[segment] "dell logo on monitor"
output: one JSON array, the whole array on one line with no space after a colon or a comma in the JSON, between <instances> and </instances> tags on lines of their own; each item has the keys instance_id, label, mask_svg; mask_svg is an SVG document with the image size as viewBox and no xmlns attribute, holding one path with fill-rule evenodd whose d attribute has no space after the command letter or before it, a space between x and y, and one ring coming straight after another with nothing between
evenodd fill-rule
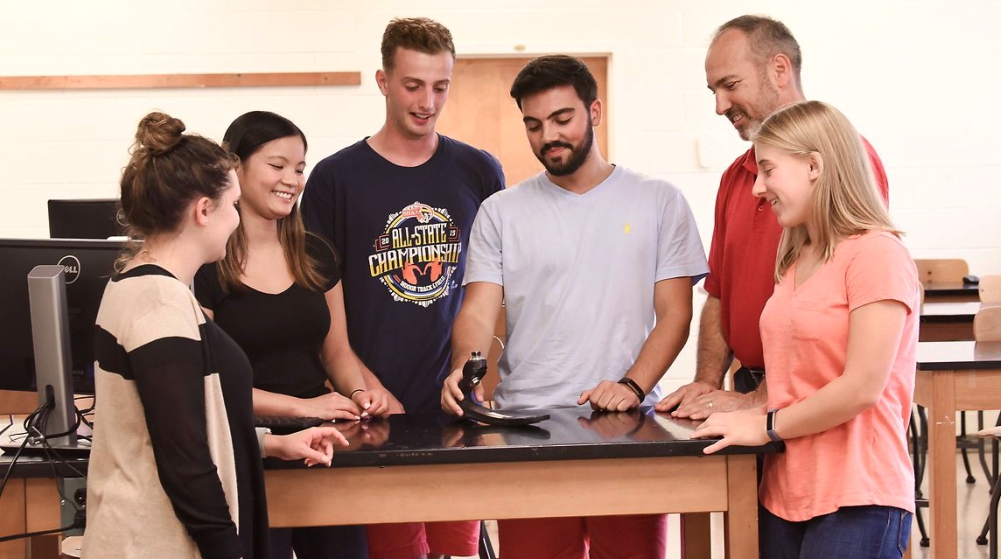
<instances>
[{"instance_id":1,"label":"dell logo on monitor","mask_svg":"<svg viewBox=\"0 0 1001 559\"><path fill-rule=\"evenodd\" d=\"M63 266L65 275L65 282L67 285L71 284L77 280L79 276L81 267L80 262L76 256L72 255L68 255L61 258L57 264Z\"/></svg>"}]
</instances>

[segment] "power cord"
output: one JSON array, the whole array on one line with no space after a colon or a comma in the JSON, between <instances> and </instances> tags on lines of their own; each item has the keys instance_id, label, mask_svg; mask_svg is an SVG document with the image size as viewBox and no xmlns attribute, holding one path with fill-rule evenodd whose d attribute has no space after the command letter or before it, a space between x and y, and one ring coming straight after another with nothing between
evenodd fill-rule
<instances>
[{"instance_id":1,"label":"power cord","mask_svg":"<svg viewBox=\"0 0 1001 559\"><path fill-rule=\"evenodd\" d=\"M30 438L28 429L29 419L36 416L48 407L48 403L41 405L26 418L24 423L26 430L26 435L10 462L0 485L0 497L1 499L9 478L21 454L28 443Z\"/></svg>"},{"instance_id":2,"label":"power cord","mask_svg":"<svg viewBox=\"0 0 1001 559\"><path fill-rule=\"evenodd\" d=\"M25 436L8 465L7 469L0 485L0 497L1 499L9 478L23 451L33 438L41 444L52 470L53 479L57 479L56 461L67 467L80 477L87 478L84 474L49 445L48 439L67 435L74 432L79 426L82 421L91 426L84 418L84 413L74 407L76 420L72 429L67 432L45 436L45 429L51 410L55 408L51 400L36 408L24 421ZM1 542L65 532L76 529L84 529L86 524L86 509L85 496L82 503L76 498L68 499L61 484L57 483L57 490L63 502L69 502L75 508L74 520L71 525L60 528L6 536L0 537ZM9 424L0 431L0 435L13 425L13 415ZM86 411L92 411L92 407Z\"/></svg>"},{"instance_id":3,"label":"power cord","mask_svg":"<svg viewBox=\"0 0 1001 559\"><path fill-rule=\"evenodd\" d=\"M67 531L84 527L83 524L79 523L79 518L81 518L80 511L75 515L77 516L74 523L68 526L60 528L13 535L0 537L0 543L13 540L60 533Z\"/></svg>"}]
</instances>

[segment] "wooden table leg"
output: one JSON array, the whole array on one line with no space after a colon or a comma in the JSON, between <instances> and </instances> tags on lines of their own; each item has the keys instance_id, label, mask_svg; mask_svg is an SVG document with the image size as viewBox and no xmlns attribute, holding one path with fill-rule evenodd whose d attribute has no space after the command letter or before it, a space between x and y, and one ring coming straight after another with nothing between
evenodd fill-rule
<instances>
[{"instance_id":1,"label":"wooden table leg","mask_svg":"<svg viewBox=\"0 0 1001 559\"><path fill-rule=\"evenodd\" d=\"M957 509L956 478L955 373L951 371L931 371L933 385L930 404L926 406L928 413L928 460L926 468L928 473L929 487L929 513L930 557L934 559L956 559L958 542L957 527Z\"/></svg>"},{"instance_id":2,"label":"wooden table leg","mask_svg":"<svg viewBox=\"0 0 1001 559\"><path fill-rule=\"evenodd\" d=\"M711 520L710 513L687 513L682 515L680 520L682 543L682 556L686 559L711 559Z\"/></svg>"},{"instance_id":3,"label":"wooden table leg","mask_svg":"<svg viewBox=\"0 0 1001 559\"><path fill-rule=\"evenodd\" d=\"M25 484L23 479L10 478L0 499L0 536L5 536L26 533L26 513ZM27 548L29 540L23 539L18 539L0 543L0 559L25 559L28 555Z\"/></svg>"},{"instance_id":4,"label":"wooden table leg","mask_svg":"<svg viewBox=\"0 0 1001 559\"><path fill-rule=\"evenodd\" d=\"M757 559L759 547L758 534L758 504L756 462L756 455L728 456L727 478L728 482L728 509L724 515L726 557L730 559Z\"/></svg>"}]
</instances>

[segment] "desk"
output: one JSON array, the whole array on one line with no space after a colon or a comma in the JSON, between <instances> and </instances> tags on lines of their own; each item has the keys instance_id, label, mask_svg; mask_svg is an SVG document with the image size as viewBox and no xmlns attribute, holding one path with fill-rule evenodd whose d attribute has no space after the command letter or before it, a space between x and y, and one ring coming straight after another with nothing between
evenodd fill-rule
<instances>
[{"instance_id":1,"label":"desk","mask_svg":"<svg viewBox=\"0 0 1001 559\"><path fill-rule=\"evenodd\" d=\"M979 302L979 286L966 284L959 282L952 282L934 283L923 283L925 297L925 301L932 302Z\"/></svg>"},{"instance_id":2,"label":"desk","mask_svg":"<svg viewBox=\"0 0 1001 559\"><path fill-rule=\"evenodd\" d=\"M757 493L755 452L776 452L782 447L773 443L759 448L729 448L721 455L701 455L709 441L692 441L688 436L698 422L672 419L658 414L592 412L587 408L550 409L551 418L535 427L507 429L477 426L440 417L404 415L361 423L339 423L352 445L335 455L333 468L303 468L269 461L265 476L271 524L276 527L438 520L617 514L724 512L725 542L729 558L757 558ZM39 525L43 510L59 505L51 479L30 478L43 472L41 464L21 472L26 516L35 522L28 530L55 526ZM707 542L687 542L694 550ZM706 550L687 557L709 557ZM0 457L0 474L6 469Z\"/></svg>"},{"instance_id":3,"label":"desk","mask_svg":"<svg viewBox=\"0 0 1001 559\"><path fill-rule=\"evenodd\" d=\"M950 342L922 342L918 344L914 401L928 410L928 460L930 519L930 557L937 559L957 557L956 446L955 411L996 409L1001 398L1001 342L954 341Z\"/></svg>"},{"instance_id":4,"label":"desk","mask_svg":"<svg viewBox=\"0 0 1001 559\"><path fill-rule=\"evenodd\" d=\"M948 341L966 341L973 340L973 321L977 312L981 307L980 302L934 302L926 299L921 308L919 339L923 342Z\"/></svg>"}]
</instances>

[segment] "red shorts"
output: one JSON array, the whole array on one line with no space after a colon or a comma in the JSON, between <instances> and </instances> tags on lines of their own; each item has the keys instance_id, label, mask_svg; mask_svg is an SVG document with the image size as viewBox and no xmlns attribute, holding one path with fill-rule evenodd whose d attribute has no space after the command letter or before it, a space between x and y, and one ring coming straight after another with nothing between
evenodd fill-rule
<instances>
[{"instance_id":1,"label":"red shorts","mask_svg":"<svg viewBox=\"0 0 1001 559\"><path fill-rule=\"evenodd\" d=\"M433 552L440 554L456 556L477 556L478 550L480 521L450 521L445 522L376 524L366 526L370 559L411 559Z\"/></svg>"},{"instance_id":2,"label":"red shorts","mask_svg":"<svg viewBox=\"0 0 1001 559\"><path fill-rule=\"evenodd\" d=\"M663 559L666 554L666 515L632 515L622 516L498 520L499 540L499 554L504 558L532 559Z\"/></svg>"}]
</instances>

